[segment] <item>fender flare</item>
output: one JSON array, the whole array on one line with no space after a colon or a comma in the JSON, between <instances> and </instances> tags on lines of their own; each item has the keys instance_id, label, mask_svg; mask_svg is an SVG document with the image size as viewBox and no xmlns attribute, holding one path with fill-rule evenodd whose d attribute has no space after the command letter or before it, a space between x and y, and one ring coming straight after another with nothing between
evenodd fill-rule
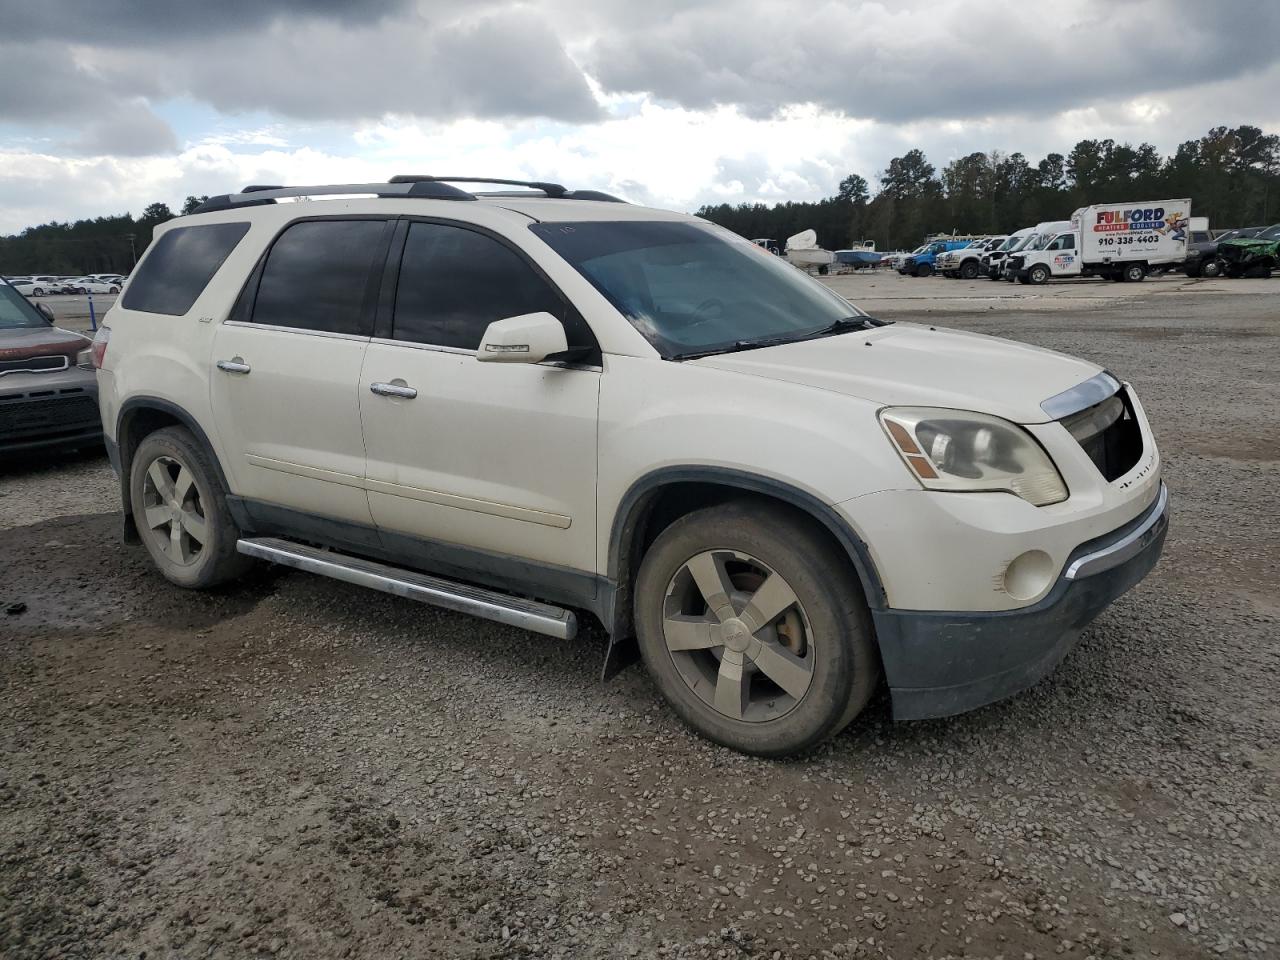
<instances>
[{"instance_id":1,"label":"fender flare","mask_svg":"<svg viewBox=\"0 0 1280 960\"><path fill-rule=\"evenodd\" d=\"M772 497L795 507L818 521L834 538L848 556L858 576L869 608L874 611L887 608L886 593L866 543L832 506L811 493L779 480L731 468L689 465L664 467L644 475L635 481L620 500L610 532L607 576L622 591L626 591L624 564L629 559L638 523L658 492L664 487L679 483L708 483ZM616 622L618 613L615 609L613 616Z\"/></svg>"},{"instance_id":2,"label":"fender flare","mask_svg":"<svg viewBox=\"0 0 1280 960\"><path fill-rule=\"evenodd\" d=\"M171 401L147 395L137 395L131 397L122 404L117 415L113 443L109 444L109 453L118 466L126 540L132 543L137 534L132 515L129 493L129 475L131 464L133 443L126 444L126 425L133 415L142 410L154 410L172 416L191 432L204 449L214 465L224 489L231 491L223 467L205 430L189 412Z\"/></svg>"}]
</instances>

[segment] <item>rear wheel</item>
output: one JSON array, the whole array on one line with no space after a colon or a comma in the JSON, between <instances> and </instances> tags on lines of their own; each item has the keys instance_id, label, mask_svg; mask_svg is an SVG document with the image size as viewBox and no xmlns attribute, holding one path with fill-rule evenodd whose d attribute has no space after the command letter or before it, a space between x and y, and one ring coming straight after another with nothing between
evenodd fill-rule
<instances>
[{"instance_id":1,"label":"rear wheel","mask_svg":"<svg viewBox=\"0 0 1280 960\"><path fill-rule=\"evenodd\" d=\"M167 579L186 588L207 589L241 576L253 562L235 551L239 534L225 503L226 492L209 457L189 431L181 427L168 427L144 437L130 464L130 498L134 519L142 541L159 570Z\"/></svg>"},{"instance_id":2,"label":"rear wheel","mask_svg":"<svg viewBox=\"0 0 1280 960\"><path fill-rule=\"evenodd\" d=\"M1048 267L1044 265L1035 265L1029 272L1027 278L1027 282L1036 285L1046 284L1050 277L1050 271Z\"/></svg>"},{"instance_id":3,"label":"rear wheel","mask_svg":"<svg viewBox=\"0 0 1280 960\"><path fill-rule=\"evenodd\" d=\"M745 500L693 512L670 525L647 551L636 580L635 617L642 655L658 688L684 721L699 734L731 748L762 756L781 756L802 750L838 732L865 706L879 678L879 663L862 594L847 561L806 519L768 504Z\"/></svg>"},{"instance_id":4,"label":"rear wheel","mask_svg":"<svg viewBox=\"0 0 1280 960\"><path fill-rule=\"evenodd\" d=\"M120 289L116 286L112 285L109 289L108 294L118 294Z\"/></svg>"}]
</instances>

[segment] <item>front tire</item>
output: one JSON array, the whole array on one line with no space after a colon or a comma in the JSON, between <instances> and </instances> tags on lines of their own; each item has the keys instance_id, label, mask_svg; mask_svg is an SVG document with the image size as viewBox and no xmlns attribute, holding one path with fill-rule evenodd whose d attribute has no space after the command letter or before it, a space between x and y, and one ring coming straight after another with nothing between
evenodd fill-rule
<instances>
[{"instance_id":1,"label":"front tire","mask_svg":"<svg viewBox=\"0 0 1280 960\"><path fill-rule=\"evenodd\" d=\"M742 500L689 513L662 532L646 553L636 580L634 613L642 656L658 689L692 730L720 744L750 754L775 758L803 750L837 733L864 707L879 680L879 663L863 595L849 563L807 518L757 500Z\"/></svg>"},{"instance_id":2,"label":"front tire","mask_svg":"<svg viewBox=\"0 0 1280 960\"><path fill-rule=\"evenodd\" d=\"M1125 282L1140 282L1146 277L1147 271L1144 264L1128 264L1123 271L1122 277Z\"/></svg>"},{"instance_id":3,"label":"front tire","mask_svg":"<svg viewBox=\"0 0 1280 960\"><path fill-rule=\"evenodd\" d=\"M1200 269L1200 273L1203 277L1210 278L1215 278L1223 275L1223 262L1216 258L1203 263Z\"/></svg>"},{"instance_id":4,"label":"front tire","mask_svg":"<svg viewBox=\"0 0 1280 960\"><path fill-rule=\"evenodd\" d=\"M967 281L976 279L979 273L980 265L976 262L971 260L963 263L959 269L958 274L959 278Z\"/></svg>"},{"instance_id":5,"label":"front tire","mask_svg":"<svg viewBox=\"0 0 1280 960\"><path fill-rule=\"evenodd\" d=\"M1042 285L1048 282L1050 275L1049 268L1043 265L1037 265L1030 270L1027 277L1027 282L1034 285Z\"/></svg>"},{"instance_id":6,"label":"front tire","mask_svg":"<svg viewBox=\"0 0 1280 960\"><path fill-rule=\"evenodd\" d=\"M915 272L915 276L919 278L923 278L931 276L934 270L931 264L921 264L916 267Z\"/></svg>"},{"instance_id":7,"label":"front tire","mask_svg":"<svg viewBox=\"0 0 1280 960\"><path fill-rule=\"evenodd\" d=\"M130 501L139 536L160 572L173 583L190 589L209 589L241 576L253 562L235 551L239 534L226 505L226 492L210 458L191 433L183 427L167 427L145 437L134 454L130 467Z\"/></svg>"}]
</instances>

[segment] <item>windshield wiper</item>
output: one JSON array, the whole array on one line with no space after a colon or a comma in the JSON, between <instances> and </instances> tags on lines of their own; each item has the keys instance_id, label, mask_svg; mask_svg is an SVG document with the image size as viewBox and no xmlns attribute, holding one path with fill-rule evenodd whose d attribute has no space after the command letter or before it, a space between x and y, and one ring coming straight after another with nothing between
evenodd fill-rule
<instances>
[{"instance_id":1,"label":"windshield wiper","mask_svg":"<svg viewBox=\"0 0 1280 960\"><path fill-rule=\"evenodd\" d=\"M808 339L837 334L855 330L863 330L888 325L895 321L881 319L863 315L858 315L838 319L831 324L809 335L803 339Z\"/></svg>"},{"instance_id":2,"label":"windshield wiper","mask_svg":"<svg viewBox=\"0 0 1280 960\"><path fill-rule=\"evenodd\" d=\"M803 335L787 335L775 337L737 340L731 344L705 350L678 354L670 358L674 360L687 360L759 348L795 343L856 330L863 330L884 326L896 321L859 315L841 318L827 326Z\"/></svg>"}]
</instances>

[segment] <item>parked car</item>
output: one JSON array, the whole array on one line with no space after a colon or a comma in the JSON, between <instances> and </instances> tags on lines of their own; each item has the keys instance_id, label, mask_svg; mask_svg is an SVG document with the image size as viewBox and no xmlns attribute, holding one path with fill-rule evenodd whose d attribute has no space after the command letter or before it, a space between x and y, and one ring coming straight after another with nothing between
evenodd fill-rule
<instances>
[{"instance_id":1,"label":"parked car","mask_svg":"<svg viewBox=\"0 0 1280 960\"><path fill-rule=\"evenodd\" d=\"M897 718L948 716L1014 694L1051 672L1092 618L1152 570L1167 532L1167 499L1156 442L1134 389L1092 363L998 339L873 318L748 240L691 216L624 204L599 193L529 182L525 193L471 193L432 177L398 177L390 183L259 189L210 199L192 215L164 223L94 342L108 450L120 478L128 532L171 582L199 590L237 579L255 557L561 637L574 635L581 609L597 616L610 636L605 667L618 666L635 646L671 707L698 733L739 750L772 757L801 750L838 731L859 713L885 674Z\"/></svg>"},{"instance_id":2,"label":"parked car","mask_svg":"<svg viewBox=\"0 0 1280 960\"><path fill-rule=\"evenodd\" d=\"M1261 230L1251 238L1238 237L1219 242L1217 255L1224 273L1231 278L1248 277L1262 278L1270 276L1273 270L1280 266L1280 223Z\"/></svg>"},{"instance_id":3,"label":"parked car","mask_svg":"<svg viewBox=\"0 0 1280 960\"><path fill-rule=\"evenodd\" d=\"M80 277L69 282L73 292L83 294L91 293L98 294L117 294L120 290L120 284L116 282L89 277Z\"/></svg>"},{"instance_id":4,"label":"parked car","mask_svg":"<svg viewBox=\"0 0 1280 960\"><path fill-rule=\"evenodd\" d=\"M1007 238L1003 235L976 239L968 245L938 254L934 268L946 278L971 280L978 277L982 270L982 257L1001 245Z\"/></svg>"},{"instance_id":5,"label":"parked car","mask_svg":"<svg viewBox=\"0 0 1280 960\"><path fill-rule=\"evenodd\" d=\"M993 280L1001 279L1004 259L1010 251L1018 249L1035 233L1035 227L1028 227L1016 231L1011 234L1001 243L983 254L980 263L980 275L984 275Z\"/></svg>"},{"instance_id":6,"label":"parked car","mask_svg":"<svg viewBox=\"0 0 1280 960\"><path fill-rule=\"evenodd\" d=\"M930 276L935 272L934 264L937 255L943 252L967 246L972 242L972 238L948 238L932 240L924 245L911 255L903 259L897 267L899 274L924 278Z\"/></svg>"},{"instance_id":7,"label":"parked car","mask_svg":"<svg viewBox=\"0 0 1280 960\"><path fill-rule=\"evenodd\" d=\"M101 443L102 429L97 404L97 384L91 360L91 343L84 335L55 328L44 304L38 310L11 284L0 281L0 458L16 452L56 446L89 446Z\"/></svg>"}]
</instances>

